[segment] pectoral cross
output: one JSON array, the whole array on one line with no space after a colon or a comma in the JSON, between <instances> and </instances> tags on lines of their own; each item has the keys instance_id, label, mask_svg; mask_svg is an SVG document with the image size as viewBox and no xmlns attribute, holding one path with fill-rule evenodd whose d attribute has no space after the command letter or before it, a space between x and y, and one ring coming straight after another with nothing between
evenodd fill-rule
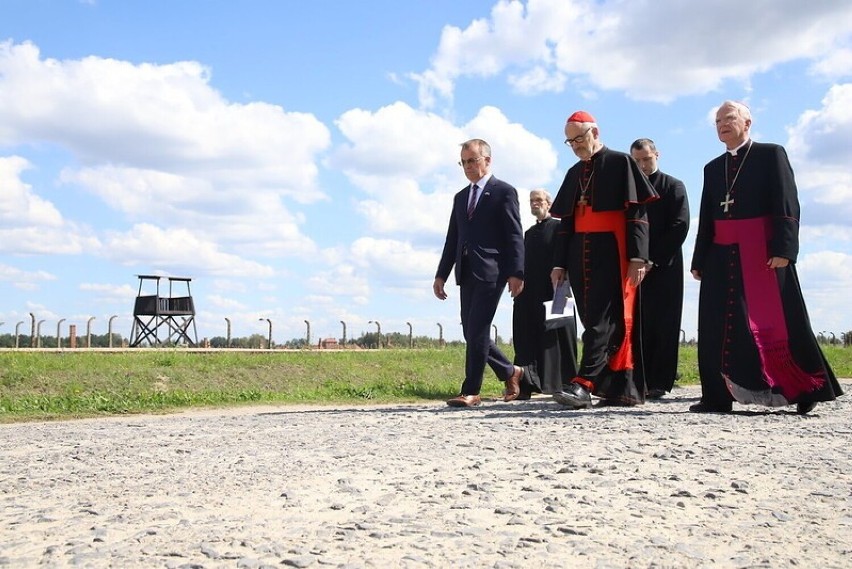
<instances>
[{"instance_id":1,"label":"pectoral cross","mask_svg":"<svg viewBox=\"0 0 852 569\"><path fill-rule=\"evenodd\" d=\"M589 202L586 200L586 196L585 195L581 195L580 199L578 200L577 204L580 208L580 214L584 216L586 206Z\"/></svg>"},{"instance_id":2,"label":"pectoral cross","mask_svg":"<svg viewBox=\"0 0 852 569\"><path fill-rule=\"evenodd\" d=\"M734 200L731 198L730 193L726 193L725 200L721 202L720 201L720 206L723 206L723 212L728 214L729 210L729 206L734 203Z\"/></svg>"}]
</instances>

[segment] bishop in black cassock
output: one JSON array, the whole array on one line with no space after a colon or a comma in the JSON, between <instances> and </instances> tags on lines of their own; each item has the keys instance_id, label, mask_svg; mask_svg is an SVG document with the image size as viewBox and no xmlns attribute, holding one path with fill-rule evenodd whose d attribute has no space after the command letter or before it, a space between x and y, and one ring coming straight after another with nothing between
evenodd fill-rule
<instances>
[{"instance_id":1,"label":"bishop in black cassock","mask_svg":"<svg viewBox=\"0 0 852 569\"><path fill-rule=\"evenodd\" d=\"M831 400L843 393L816 340L804 302L795 265L799 249L798 235L800 212L794 175L784 148L778 145L751 141L749 134L751 116L746 106L730 101L721 104L716 117L717 134L728 150L705 166L699 225L692 262L692 274L701 281L698 322L698 354L703 399L689 409L694 412L729 412L733 401L771 406L796 404L799 414L809 413L818 402Z\"/></svg>"}]
</instances>

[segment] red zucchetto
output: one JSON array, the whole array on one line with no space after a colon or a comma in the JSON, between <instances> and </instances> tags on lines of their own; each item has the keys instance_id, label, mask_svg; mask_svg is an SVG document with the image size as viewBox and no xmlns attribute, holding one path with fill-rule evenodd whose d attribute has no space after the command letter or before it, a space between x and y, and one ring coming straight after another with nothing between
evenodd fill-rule
<instances>
[{"instance_id":1,"label":"red zucchetto","mask_svg":"<svg viewBox=\"0 0 852 569\"><path fill-rule=\"evenodd\" d=\"M577 111L567 118L566 123L574 122L579 123L596 123L596 121L592 115L585 111Z\"/></svg>"}]
</instances>

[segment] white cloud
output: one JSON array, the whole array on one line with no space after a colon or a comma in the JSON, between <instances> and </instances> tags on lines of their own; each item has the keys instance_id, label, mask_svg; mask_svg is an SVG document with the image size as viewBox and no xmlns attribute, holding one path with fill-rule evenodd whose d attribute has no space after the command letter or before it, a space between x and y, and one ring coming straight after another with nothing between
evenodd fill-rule
<instances>
[{"instance_id":1,"label":"white cloud","mask_svg":"<svg viewBox=\"0 0 852 569\"><path fill-rule=\"evenodd\" d=\"M315 249L313 241L300 232L301 218L290 213L283 205L279 197L271 193L246 189L231 188L229 193L217 191L211 180L199 177L186 177L158 171L129 168L116 168L108 166L63 172L60 177L63 182L79 184L98 196L106 203L130 220L156 220L158 224L178 225L206 238L259 256L288 255L311 255Z\"/></svg>"},{"instance_id":2,"label":"white cloud","mask_svg":"<svg viewBox=\"0 0 852 569\"><path fill-rule=\"evenodd\" d=\"M387 286L394 288L400 288L414 286L418 283L428 282L431 287L432 278L438 263L438 251L431 249L423 251L418 251L408 242L390 239L377 239L365 237L357 240L353 243L351 249L353 262L361 266L370 268L369 274L373 274Z\"/></svg>"},{"instance_id":3,"label":"white cloud","mask_svg":"<svg viewBox=\"0 0 852 569\"><path fill-rule=\"evenodd\" d=\"M310 114L286 112L278 106L259 102L244 104L229 103L209 86L210 70L196 62L186 61L166 65L140 64L96 57L65 61L41 58L38 48L31 43L15 44L8 41L0 44L0 72L3 88L0 92L0 117L5 126L0 131L0 141L10 144L29 140L38 132L39 139L59 143L71 150L84 162L119 164L182 173L210 172L213 177L233 182L248 175L248 185L277 187L280 192L298 195L302 189L311 189L316 172L313 156L329 144L328 129Z\"/></svg>"},{"instance_id":4,"label":"white cloud","mask_svg":"<svg viewBox=\"0 0 852 569\"><path fill-rule=\"evenodd\" d=\"M346 173L351 182L371 197L356 204L357 211L369 219L369 229L374 233L439 236L444 234L452 204L452 195L468 183L458 165L461 143L471 138L484 138L492 147L492 171L494 175L515 185L521 191L546 183L556 170L558 155L548 140L533 134L517 123L513 123L496 107L485 106L467 123L457 128L448 120L428 112L415 110L403 103L396 103L372 113L362 110L350 111L341 116L337 123L348 142L335 153L333 163Z\"/></svg>"},{"instance_id":5,"label":"white cloud","mask_svg":"<svg viewBox=\"0 0 852 569\"><path fill-rule=\"evenodd\" d=\"M795 124L787 128L788 140L786 147L795 166L803 212L817 224L847 225L852 212L852 174L849 167L849 150L852 146L852 83L832 86L823 99L821 109L804 111Z\"/></svg>"},{"instance_id":6,"label":"white cloud","mask_svg":"<svg viewBox=\"0 0 852 569\"><path fill-rule=\"evenodd\" d=\"M306 279L306 289L318 294L332 295L336 297L359 298L363 299L369 297L370 289L368 278L357 271L355 266L343 263L336 265L331 269L326 271L320 271Z\"/></svg>"},{"instance_id":7,"label":"white cloud","mask_svg":"<svg viewBox=\"0 0 852 569\"><path fill-rule=\"evenodd\" d=\"M801 281L801 286L811 321L816 328L817 333L823 330L839 333L847 330L852 319L852 309L848 303L840 299L848 298L848 284L852 278L852 255L836 251L826 250L803 256L798 261L797 268Z\"/></svg>"},{"instance_id":8,"label":"white cloud","mask_svg":"<svg viewBox=\"0 0 852 569\"><path fill-rule=\"evenodd\" d=\"M470 121L462 128L473 137L483 138L488 141L492 148L492 171L498 177L512 184L520 190L538 187L548 182L557 170L558 153L547 138L543 138L529 131L521 124L511 122L499 108L486 106ZM461 183L455 183L456 188L466 184L462 176L458 176ZM555 194L555 188L550 191Z\"/></svg>"},{"instance_id":9,"label":"white cloud","mask_svg":"<svg viewBox=\"0 0 852 569\"><path fill-rule=\"evenodd\" d=\"M81 283L78 288L84 292L90 293L96 299L98 304L118 304L126 306L132 305L133 300L137 295L138 289L128 285L121 285L90 283Z\"/></svg>"},{"instance_id":10,"label":"white cloud","mask_svg":"<svg viewBox=\"0 0 852 569\"><path fill-rule=\"evenodd\" d=\"M816 62L811 68L811 73L833 81L852 75L852 48L839 48L828 54L822 59Z\"/></svg>"},{"instance_id":11,"label":"white cloud","mask_svg":"<svg viewBox=\"0 0 852 569\"><path fill-rule=\"evenodd\" d=\"M821 2L805 4L791 0L748 2L729 0L702 3L667 0L625 2L614 0L595 2L584 0L499 0L488 18L474 20L464 29L446 25L427 71L409 75L419 84L420 102L426 108L433 108L441 98L451 100L457 79L464 77L491 77L508 71L511 84L520 92L533 93L571 84L574 89L622 90L635 99L670 101L679 96L705 93L719 88L726 80L747 81L752 74L767 70L777 64L800 59L813 60L815 70L837 70L845 65L846 57L836 53L846 47L852 27L849 7L841 2Z\"/></svg>"},{"instance_id":12,"label":"white cloud","mask_svg":"<svg viewBox=\"0 0 852 569\"><path fill-rule=\"evenodd\" d=\"M852 278L852 255L842 252L830 250L823 250L812 254L804 255L797 263L798 269L802 276L803 286L808 286L809 279L819 283L827 291L831 291L835 294L844 295Z\"/></svg>"},{"instance_id":13,"label":"white cloud","mask_svg":"<svg viewBox=\"0 0 852 569\"><path fill-rule=\"evenodd\" d=\"M42 270L36 271L27 271L11 266L0 263L0 282L8 282L20 290L34 290L38 288L39 284L43 282L57 280L54 274Z\"/></svg>"},{"instance_id":14,"label":"white cloud","mask_svg":"<svg viewBox=\"0 0 852 569\"><path fill-rule=\"evenodd\" d=\"M245 281L226 278L215 278L210 280L213 289L217 291L220 294L243 295L249 291Z\"/></svg>"},{"instance_id":15,"label":"white cloud","mask_svg":"<svg viewBox=\"0 0 852 569\"><path fill-rule=\"evenodd\" d=\"M309 254L315 245L301 233L299 215L290 212L283 201L309 204L325 198L317 184L319 154L331 144L328 128L310 114L284 111L280 106L257 102L242 104L229 103L209 85L210 71L196 62L186 61L166 65L138 64L97 57L63 61L41 58L38 48L30 43L16 44L9 41L0 43L0 145L26 145L35 140L57 145L74 155L82 166L67 166L59 177L63 184L80 186L131 221L180 223L195 233L206 231L225 242L233 241L261 254ZM23 187L4 199L26 198L31 217L38 215L56 225L61 222L57 211ZM7 170L24 167L13 163Z\"/></svg>"},{"instance_id":16,"label":"white cloud","mask_svg":"<svg viewBox=\"0 0 852 569\"><path fill-rule=\"evenodd\" d=\"M205 299L206 304L219 310L239 311L242 312L246 311L247 307L245 303L237 301L229 297L225 297L220 295L212 294L206 296Z\"/></svg>"},{"instance_id":17,"label":"white cloud","mask_svg":"<svg viewBox=\"0 0 852 569\"><path fill-rule=\"evenodd\" d=\"M120 264L149 266L153 268L151 272L167 269L173 274L180 272L196 274L201 273L215 275L267 277L274 275L274 271L271 267L222 252L213 241L205 241L186 229L174 228L163 229L149 224L138 224L125 233L113 232L108 235L103 254L113 261Z\"/></svg>"},{"instance_id":18,"label":"white cloud","mask_svg":"<svg viewBox=\"0 0 852 569\"><path fill-rule=\"evenodd\" d=\"M409 234L429 234L437 235L445 233L454 192L440 191L424 195L414 181L401 181L385 194L378 194L379 189L388 187L388 181L373 177L353 177L353 182L366 191L376 194L378 199L363 200L357 204L357 210L364 218L369 220L371 231L376 233L391 234L402 232Z\"/></svg>"},{"instance_id":19,"label":"white cloud","mask_svg":"<svg viewBox=\"0 0 852 569\"><path fill-rule=\"evenodd\" d=\"M49 254L70 255L77 255L85 252L96 253L100 250L101 244L99 240L72 224L68 224L60 228L32 226L7 229L0 228L0 250L7 254L24 255L34 254L45 255Z\"/></svg>"},{"instance_id":20,"label":"white cloud","mask_svg":"<svg viewBox=\"0 0 852 569\"><path fill-rule=\"evenodd\" d=\"M551 71L541 66L536 66L531 69L519 74L510 74L508 78L508 82L516 92L526 95L534 95L546 92L553 92L558 93L562 92L565 88L567 78L564 73L557 71Z\"/></svg>"},{"instance_id":21,"label":"white cloud","mask_svg":"<svg viewBox=\"0 0 852 569\"><path fill-rule=\"evenodd\" d=\"M841 246L845 244L852 244L852 227L848 223L844 225L816 225L808 222L809 213L806 209L803 213L804 220L803 224L800 228L800 242L803 248L807 246L825 247L830 245Z\"/></svg>"},{"instance_id":22,"label":"white cloud","mask_svg":"<svg viewBox=\"0 0 852 569\"><path fill-rule=\"evenodd\" d=\"M100 249L100 242L92 233L90 229L65 219L53 203L37 195L31 185L24 183L20 176L24 171L31 167L29 161L19 156L0 157L0 233L0 251L9 254L21 255L36 254L79 254L85 251L95 252ZM22 282L15 285L21 287L31 286L31 283Z\"/></svg>"},{"instance_id":23,"label":"white cloud","mask_svg":"<svg viewBox=\"0 0 852 569\"><path fill-rule=\"evenodd\" d=\"M331 164L349 174L366 173L378 173L389 178L396 177L419 178L430 175L437 170L445 170L458 160L458 145L466 140L463 131L444 118L431 113L415 110L405 103L397 102L372 112L361 109L353 109L343 114L334 122L349 142L341 146L335 151Z\"/></svg>"},{"instance_id":24,"label":"white cloud","mask_svg":"<svg viewBox=\"0 0 852 569\"><path fill-rule=\"evenodd\" d=\"M32 166L25 158L17 156L0 157L0 206L0 222L5 228L14 227L24 227L32 225L54 227L60 227L63 223L62 215L52 203L43 199L32 191L32 187L21 180L21 173Z\"/></svg>"},{"instance_id":25,"label":"white cloud","mask_svg":"<svg viewBox=\"0 0 852 569\"><path fill-rule=\"evenodd\" d=\"M41 303L33 302L27 302L26 305L27 315L32 314L36 316L36 321L33 323L38 327L41 323L43 326L45 322L52 321L56 321L63 316L61 316ZM40 330L43 335L48 328L41 326ZM30 324L33 324L32 319L30 319Z\"/></svg>"}]
</instances>

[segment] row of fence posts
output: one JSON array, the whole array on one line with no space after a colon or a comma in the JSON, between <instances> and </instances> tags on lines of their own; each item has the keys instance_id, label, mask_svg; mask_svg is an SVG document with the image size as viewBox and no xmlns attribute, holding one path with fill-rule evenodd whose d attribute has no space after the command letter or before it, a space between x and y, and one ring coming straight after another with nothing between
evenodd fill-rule
<instances>
[{"instance_id":1,"label":"row of fence posts","mask_svg":"<svg viewBox=\"0 0 852 569\"><path fill-rule=\"evenodd\" d=\"M41 327L45 320L43 319L37 321L34 313L30 312L31 321L30 344L30 348L41 348ZM73 348L77 347L76 325L73 324L69 326L69 347ZM91 349L91 332L92 322L97 318L93 316L87 319L86 339L86 347ZM62 342L61 327L66 318L58 319L56 336L57 340L57 348L62 348ZM108 329L109 347L113 348L112 324L119 315L112 315L108 321ZM18 321L15 327L15 349L20 348L20 328L24 321ZM1 327L5 322L0 322Z\"/></svg>"}]
</instances>

